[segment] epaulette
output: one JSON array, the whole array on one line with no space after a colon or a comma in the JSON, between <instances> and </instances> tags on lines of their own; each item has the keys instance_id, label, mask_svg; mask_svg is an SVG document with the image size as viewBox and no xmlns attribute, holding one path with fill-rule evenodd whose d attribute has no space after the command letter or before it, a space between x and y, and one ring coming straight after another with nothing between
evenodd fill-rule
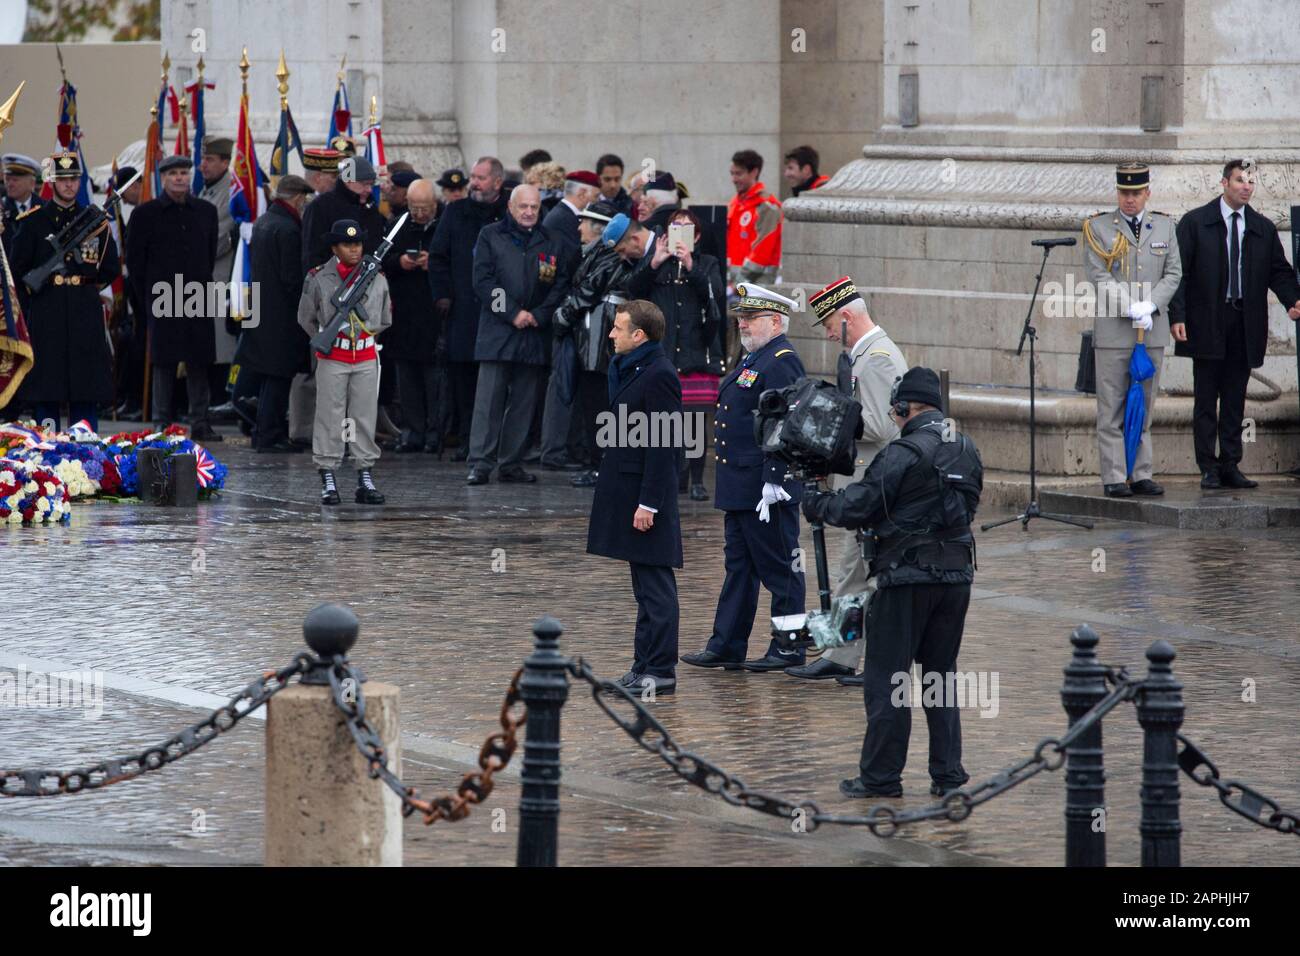
<instances>
[{"instance_id":1,"label":"epaulette","mask_svg":"<svg viewBox=\"0 0 1300 956\"><path fill-rule=\"evenodd\" d=\"M319 265L308 270L307 277L311 277L315 275L320 272L324 265Z\"/></svg>"},{"instance_id":2,"label":"epaulette","mask_svg":"<svg viewBox=\"0 0 1300 956\"><path fill-rule=\"evenodd\" d=\"M38 210L43 206L32 205L22 213L15 217L14 221L16 222L20 221Z\"/></svg>"},{"instance_id":3,"label":"epaulette","mask_svg":"<svg viewBox=\"0 0 1300 956\"><path fill-rule=\"evenodd\" d=\"M795 354L793 349L785 348L787 349L782 349L775 353L773 357L779 357L785 354Z\"/></svg>"},{"instance_id":4,"label":"epaulette","mask_svg":"<svg viewBox=\"0 0 1300 956\"><path fill-rule=\"evenodd\" d=\"M894 353L893 353L888 350L879 349L869 351L869 356L875 356L877 355L892 358Z\"/></svg>"}]
</instances>

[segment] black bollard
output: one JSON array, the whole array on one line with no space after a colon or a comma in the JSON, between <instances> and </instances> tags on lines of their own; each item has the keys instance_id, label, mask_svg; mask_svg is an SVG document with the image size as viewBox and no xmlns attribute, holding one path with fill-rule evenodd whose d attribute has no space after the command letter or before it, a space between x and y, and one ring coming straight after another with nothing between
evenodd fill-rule
<instances>
[{"instance_id":1,"label":"black bollard","mask_svg":"<svg viewBox=\"0 0 1300 956\"><path fill-rule=\"evenodd\" d=\"M339 604L323 603L312 609L304 619L303 628L304 639L321 663L308 669L299 680L303 685L330 686L329 675L333 658L340 654L346 659L348 653L355 644L359 634L359 620L349 607ZM359 669L353 668L362 683L366 679Z\"/></svg>"},{"instance_id":2,"label":"black bollard","mask_svg":"<svg viewBox=\"0 0 1300 956\"><path fill-rule=\"evenodd\" d=\"M521 867L553 867L557 864L558 816L560 811L559 784L561 773L560 748L560 714L568 695L567 659L559 653L560 622L546 615L534 624L534 652L524 661L524 672L519 682L520 695L527 708L520 806L521 821L517 849L517 865Z\"/></svg>"},{"instance_id":3,"label":"black bollard","mask_svg":"<svg viewBox=\"0 0 1300 956\"><path fill-rule=\"evenodd\" d=\"M1106 867L1105 834L1105 809L1102 728L1100 721L1067 748L1066 787L1066 867ZM1098 662L1095 649L1100 638L1087 624L1075 628L1069 637L1074 649L1071 661L1064 670L1065 680L1060 693L1071 727L1107 695L1106 668Z\"/></svg>"},{"instance_id":4,"label":"black bollard","mask_svg":"<svg viewBox=\"0 0 1300 956\"><path fill-rule=\"evenodd\" d=\"M1142 867L1180 867L1180 863L1179 772L1176 734L1183 721L1185 709L1181 694L1182 686L1173 676L1171 664L1176 655L1172 646L1163 639L1153 643L1145 654L1149 662L1146 683L1137 699L1138 718L1144 732L1141 802Z\"/></svg>"}]
</instances>

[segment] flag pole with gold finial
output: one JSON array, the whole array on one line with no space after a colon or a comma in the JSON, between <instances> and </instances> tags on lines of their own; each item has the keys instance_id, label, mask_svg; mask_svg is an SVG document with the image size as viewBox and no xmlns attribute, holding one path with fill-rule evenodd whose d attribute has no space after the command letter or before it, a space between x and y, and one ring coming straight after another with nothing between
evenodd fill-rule
<instances>
[{"instance_id":1,"label":"flag pole with gold finial","mask_svg":"<svg viewBox=\"0 0 1300 956\"><path fill-rule=\"evenodd\" d=\"M0 244L0 356L0 407L8 404L34 363L34 355L11 275L10 265ZM5 129L12 125L17 102L26 83L22 80L15 91L0 107L0 140ZM4 224L0 219L0 233Z\"/></svg>"}]
</instances>

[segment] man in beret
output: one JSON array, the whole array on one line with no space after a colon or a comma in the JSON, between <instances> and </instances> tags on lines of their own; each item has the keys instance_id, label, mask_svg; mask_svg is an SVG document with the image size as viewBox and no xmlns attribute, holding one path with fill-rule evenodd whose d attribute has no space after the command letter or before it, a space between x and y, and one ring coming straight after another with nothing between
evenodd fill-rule
<instances>
[{"instance_id":1,"label":"man in beret","mask_svg":"<svg viewBox=\"0 0 1300 956\"><path fill-rule=\"evenodd\" d=\"M914 367L901 378L893 392L891 413L902 433L874 459L859 481L835 493L817 492L804 496L803 509L807 519L842 528L871 530L874 555L869 569L879 585L864 614L865 649L864 696L867 724L857 776L841 781L840 793L852 798L901 797L901 776L906 762L911 726L911 668L919 661L926 687L952 688L974 574L974 542L971 525L982 491L983 469L978 450L969 438L953 431L940 410L942 399L938 375L930 368ZM960 787L970 778L962 766L959 702L944 693L936 703L928 689L922 700L930 736L928 767L933 795L940 796Z\"/></svg>"},{"instance_id":2,"label":"man in beret","mask_svg":"<svg viewBox=\"0 0 1300 956\"><path fill-rule=\"evenodd\" d=\"M390 219L398 216L407 211L407 193L410 186L422 177L415 170L403 169L392 171L390 166L390 173L386 196Z\"/></svg>"},{"instance_id":3,"label":"man in beret","mask_svg":"<svg viewBox=\"0 0 1300 956\"><path fill-rule=\"evenodd\" d=\"M211 283L218 244L218 212L212 204L191 195L192 160L184 156L169 156L159 164L164 194L137 207L132 216L127 241L127 264L140 306L149 317L149 340L152 383L153 420L160 429L172 423L174 387L179 364L185 363L192 439L203 442L222 441L211 425L209 371L215 356L215 316L206 311L209 297L205 294L200 316L176 312L176 283ZM217 311L225 315L225 301Z\"/></svg>"},{"instance_id":4,"label":"man in beret","mask_svg":"<svg viewBox=\"0 0 1300 956\"><path fill-rule=\"evenodd\" d=\"M563 197L545 217L542 224L550 232L564 241L576 252L581 248L578 224L578 215L599 192L599 180L594 173L586 170L579 170L567 174L565 178Z\"/></svg>"},{"instance_id":5,"label":"man in beret","mask_svg":"<svg viewBox=\"0 0 1300 956\"><path fill-rule=\"evenodd\" d=\"M671 173L660 171L657 176L645 184L637 217L644 225L659 234L666 234L668 223L680 207L681 199L676 181Z\"/></svg>"},{"instance_id":6,"label":"man in beret","mask_svg":"<svg viewBox=\"0 0 1300 956\"><path fill-rule=\"evenodd\" d=\"M213 281L230 282L238 237L238 227L234 221L230 208L230 195L232 176L230 168L234 144L230 137L211 135L203 139L199 170L204 184L198 196L215 207L218 217L217 252L213 270ZM237 338L227 329L226 314L214 316L214 364L219 367L228 366L232 362ZM225 381L225 370L221 373L217 381Z\"/></svg>"},{"instance_id":7,"label":"man in beret","mask_svg":"<svg viewBox=\"0 0 1300 956\"><path fill-rule=\"evenodd\" d=\"M468 179L462 170L454 168L445 171L436 183L441 188L441 202L445 205L460 199L467 198L469 187Z\"/></svg>"}]
</instances>

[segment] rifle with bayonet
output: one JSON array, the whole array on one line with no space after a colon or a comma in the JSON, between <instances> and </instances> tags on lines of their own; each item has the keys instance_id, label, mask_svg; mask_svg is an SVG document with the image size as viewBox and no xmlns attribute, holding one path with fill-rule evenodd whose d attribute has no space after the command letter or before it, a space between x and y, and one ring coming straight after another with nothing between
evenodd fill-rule
<instances>
[{"instance_id":1,"label":"rifle with bayonet","mask_svg":"<svg viewBox=\"0 0 1300 956\"><path fill-rule=\"evenodd\" d=\"M338 334L346 325L351 314L355 313L358 319L368 328L370 320L364 308L364 301L369 288L375 278L382 270L381 265L383 257L389 252L396 237L408 218L409 213L403 213L389 233L374 251L363 257L346 281L330 298L330 307L333 311L333 317L311 340L311 346L317 353L328 354Z\"/></svg>"},{"instance_id":2,"label":"rifle with bayonet","mask_svg":"<svg viewBox=\"0 0 1300 956\"><path fill-rule=\"evenodd\" d=\"M46 237L54 247L55 251L46 261L27 272L23 277L23 281L32 294L37 294L55 273L64 274L67 265L81 266L86 264L81 251L83 244L107 230L116 207L120 205L122 193L142 175L138 172L108 198L103 208L91 204L82 208L73 219L57 233Z\"/></svg>"}]
</instances>

